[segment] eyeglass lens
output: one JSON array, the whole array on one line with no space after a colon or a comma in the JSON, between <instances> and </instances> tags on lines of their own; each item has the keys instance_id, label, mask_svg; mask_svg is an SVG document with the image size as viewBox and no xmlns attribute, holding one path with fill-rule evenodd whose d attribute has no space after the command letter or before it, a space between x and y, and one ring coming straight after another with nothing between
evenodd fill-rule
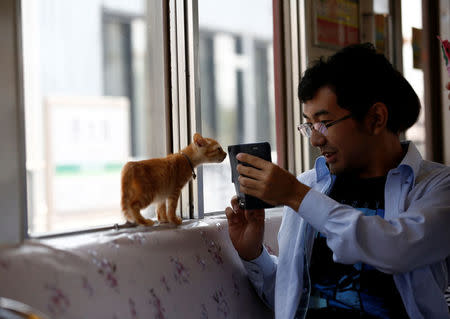
<instances>
[{"instance_id":1,"label":"eyeglass lens","mask_svg":"<svg viewBox=\"0 0 450 319\"><path fill-rule=\"evenodd\" d=\"M306 137L310 138L312 134L312 130L314 129L315 130L319 133L323 135L326 135L327 133L327 128L323 123L319 122L312 125L300 125L299 128L300 132Z\"/></svg>"}]
</instances>

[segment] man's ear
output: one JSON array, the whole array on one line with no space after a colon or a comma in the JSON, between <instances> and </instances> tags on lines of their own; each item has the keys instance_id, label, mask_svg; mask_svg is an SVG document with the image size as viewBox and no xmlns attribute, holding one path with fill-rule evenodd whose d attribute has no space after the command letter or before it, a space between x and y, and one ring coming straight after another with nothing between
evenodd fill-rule
<instances>
[{"instance_id":1,"label":"man's ear","mask_svg":"<svg viewBox=\"0 0 450 319\"><path fill-rule=\"evenodd\" d=\"M369 129L371 134L376 135L380 134L386 127L387 126L388 116L388 110L387 106L383 103L382 102L378 102L371 106L371 107L366 117L368 126Z\"/></svg>"},{"instance_id":2,"label":"man's ear","mask_svg":"<svg viewBox=\"0 0 450 319\"><path fill-rule=\"evenodd\" d=\"M207 145L207 141L198 133L195 133L193 138L194 142L198 147L202 147L206 145Z\"/></svg>"}]
</instances>

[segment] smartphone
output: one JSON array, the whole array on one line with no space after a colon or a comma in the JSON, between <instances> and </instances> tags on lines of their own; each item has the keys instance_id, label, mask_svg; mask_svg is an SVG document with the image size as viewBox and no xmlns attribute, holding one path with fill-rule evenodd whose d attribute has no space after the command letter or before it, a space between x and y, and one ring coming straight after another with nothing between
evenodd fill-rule
<instances>
[{"instance_id":1,"label":"smartphone","mask_svg":"<svg viewBox=\"0 0 450 319\"><path fill-rule=\"evenodd\" d=\"M237 197L238 197L239 206L243 209L259 209L270 208L275 207L253 196L245 194L240 192L240 185L238 180L239 174L236 168L239 163L245 166L252 166L248 164L241 162L236 159L236 155L239 153L246 153L263 159L271 162L271 148L269 142L258 142L260 143L255 143L232 145L228 146L228 150L229 158L231 166L231 173L232 181L235 187Z\"/></svg>"}]
</instances>

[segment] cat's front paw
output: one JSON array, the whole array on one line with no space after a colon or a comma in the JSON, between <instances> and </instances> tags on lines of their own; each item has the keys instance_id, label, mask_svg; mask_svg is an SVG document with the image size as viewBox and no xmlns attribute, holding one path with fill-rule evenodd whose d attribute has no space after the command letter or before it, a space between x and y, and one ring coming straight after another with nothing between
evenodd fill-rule
<instances>
[{"instance_id":1,"label":"cat's front paw","mask_svg":"<svg viewBox=\"0 0 450 319\"><path fill-rule=\"evenodd\" d=\"M182 223L182 219L180 217L176 216L175 216L171 218L170 219L169 221L174 224L176 225L180 225Z\"/></svg>"}]
</instances>

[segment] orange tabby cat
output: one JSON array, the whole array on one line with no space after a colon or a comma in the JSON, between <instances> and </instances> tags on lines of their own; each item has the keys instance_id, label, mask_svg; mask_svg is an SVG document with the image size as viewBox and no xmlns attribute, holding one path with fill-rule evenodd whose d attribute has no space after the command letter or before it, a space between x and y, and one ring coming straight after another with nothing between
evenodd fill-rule
<instances>
[{"instance_id":1,"label":"orange tabby cat","mask_svg":"<svg viewBox=\"0 0 450 319\"><path fill-rule=\"evenodd\" d=\"M129 162L123 167L121 185L122 193L121 202L122 210L128 222L146 225L153 225L154 221L150 219L146 219L140 214L140 210L147 207L152 203L157 203L157 217L159 222L171 222L178 225L182 222L181 218L176 216L176 208L181 191L184 185L189 181L191 177L195 177L194 168L199 165L205 163L217 163L221 162L225 159L226 155L219 143L213 139L209 138L203 138L200 134L195 133L192 143L178 153L169 155L164 158L158 158L133 162ZM168 203L168 208L166 211L166 199Z\"/></svg>"}]
</instances>

